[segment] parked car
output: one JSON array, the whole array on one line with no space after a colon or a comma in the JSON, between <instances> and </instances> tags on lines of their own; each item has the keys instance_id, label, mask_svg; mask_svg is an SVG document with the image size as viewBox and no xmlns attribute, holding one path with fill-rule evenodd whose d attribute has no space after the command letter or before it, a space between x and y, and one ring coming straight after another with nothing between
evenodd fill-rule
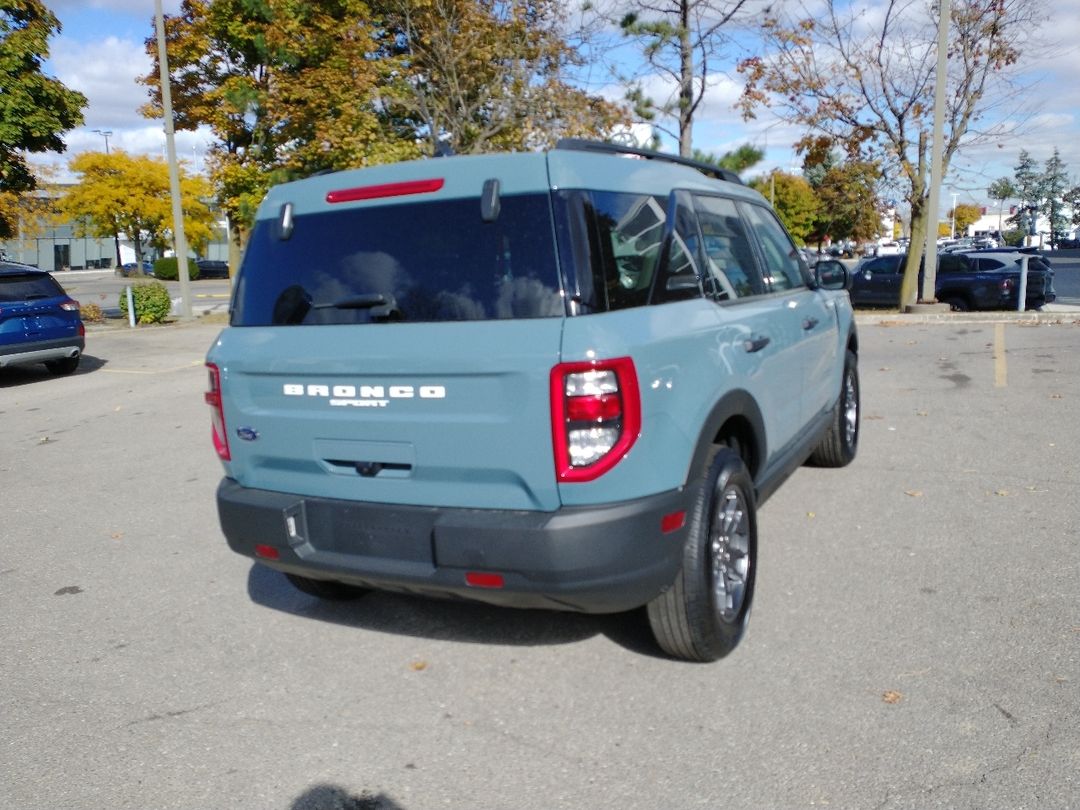
<instances>
[{"instance_id":1,"label":"parked car","mask_svg":"<svg viewBox=\"0 0 1080 810\"><path fill-rule=\"evenodd\" d=\"M1020 285L1020 260L1025 255L1015 252L987 250L939 254L936 278L936 298L957 311L980 310L1017 310ZM849 293L855 306L898 306L906 254L873 258L860 263L853 274ZM1053 270L1043 257L1029 255L1025 309L1036 309L1057 299L1053 284ZM921 289L922 275L920 271L919 285Z\"/></svg>"},{"instance_id":2,"label":"parked car","mask_svg":"<svg viewBox=\"0 0 1080 810\"><path fill-rule=\"evenodd\" d=\"M592 142L563 141L549 152L440 158L316 176L272 188L259 208L238 278L230 320L207 356L213 441L225 470L216 498L221 526L231 549L283 572L299 590L324 598L348 597L369 588L476 600L499 605L605 613L646 607L653 634L668 655L710 661L731 652L744 633L757 569L757 509L803 461L842 467L855 457L859 427L858 341L842 263L824 262L812 273L767 201L729 172L674 156Z\"/></svg>"},{"instance_id":3,"label":"parked car","mask_svg":"<svg viewBox=\"0 0 1080 810\"><path fill-rule=\"evenodd\" d=\"M77 369L85 343L85 329L80 315L78 302L72 299L49 273L28 266L12 263L0 263L0 367L43 363L52 374L70 374Z\"/></svg>"},{"instance_id":4,"label":"parked car","mask_svg":"<svg viewBox=\"0 0 1080 810\"><path fill-rule=\"evenodd\" d=\"M148 260L139 264L135 262L126 263L117 268L115 274L123 277L142 276L154 276L154 267L153 262Z\"/></svg>"},{"instance_id":5,"label":"parked car","mask_svg":"<svg viewBox=\"0 0 1080 810\"><path fill-rule=\"evenodd\" d=\"M202 279L214 279L229 278L229 270L227 261L201 259L196 261L198 272L197 278Z\"/></svg>"}]
</instances>

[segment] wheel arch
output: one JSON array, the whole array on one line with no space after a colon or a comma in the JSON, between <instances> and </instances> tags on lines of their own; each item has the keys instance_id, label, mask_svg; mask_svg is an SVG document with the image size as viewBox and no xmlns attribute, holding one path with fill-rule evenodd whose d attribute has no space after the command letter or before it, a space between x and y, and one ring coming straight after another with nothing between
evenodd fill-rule
<instances>
[{"instance_id":1,"label":"wheel arch","mask_svg":"<svg viewBox=\"0 0 1080 810\"><path fill-rule=\"evenodd\" d=\"M688 472L687 479L688 484L701 478L711 461L716 447L729 445L739 453L751 476L755 481L767 455L764 419L755 399L745 390L729 391L714 405L702 427Z\"/></svg>"}]
</instances>

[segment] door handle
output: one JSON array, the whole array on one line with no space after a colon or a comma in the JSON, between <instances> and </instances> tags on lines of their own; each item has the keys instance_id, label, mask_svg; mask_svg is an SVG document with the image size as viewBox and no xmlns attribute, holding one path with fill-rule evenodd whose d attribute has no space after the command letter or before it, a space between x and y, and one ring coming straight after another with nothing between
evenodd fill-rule
<instances>
[{"instance_id":1,"label":"door handle","mask_svg":"<svg viewBox=\"0 0 1080 810\"><path fill-rule=\"evenodd\" d=\"M771 341L770 337L763 336L758 336L744 341L743 345L745 350L749 353L755 353L765 348Z\"/></svg>"},{"instance_id":2,"label":"door handle","mask_svg":"<svg viewBox=\"0 0 1080 810\"><path fill-rule=\"evenodd\" d=\"M819 322L817 318L809 317L802 321L802 326L804 330L810 330L816 327Z\"/></svg>"}]
</instances>

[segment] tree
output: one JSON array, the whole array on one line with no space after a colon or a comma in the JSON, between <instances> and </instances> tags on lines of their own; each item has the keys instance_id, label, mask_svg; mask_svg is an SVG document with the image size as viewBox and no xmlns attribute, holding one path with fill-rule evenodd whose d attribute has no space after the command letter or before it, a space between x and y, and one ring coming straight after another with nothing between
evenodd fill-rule
<instances>
[{"instance_id":1,"label":"tree","mask_svg":"<svg viewBox=\"0 0 1080 810\"><path fill-rule=\"evenodd\" d=\"M163 160L129 155L119 149L109 153L87 152L74 157L68 165L80 180L65 193L58 203L59 213L76 222L77 235L102 238L123 233L132 243L138 265L142 264L146 247L151 246L163 251L171 241L172 209L167 165ZM210 240L215 217L206 202L213 191L205 178L181 174L181 191L185 233L189 243L198 252Z\"/></svg>"},{"instance_id":2,"label":"tree","mask_svg":"<svg viewBox=\"0 0 1080 810\"><path fill-rule=\"evenodd\" d=\"M1045 211L1049 224L1051 246L1055 248L1062 237L1069 229L1069 221L1065 214L1067 204L1066 195L1069 189L1066 166L1060 156L1059 151L1055 146L1052 156L1046 161L1043 173L1039 180L1039 193L1044 202Z\"/></svg>"},{"instance_id":3,"label":"tree","mask_svg":"<svg viewBox=\"0 0 1080 810\"><path fill-rule=\"evenodd\" d=\"M774 170L767 175L753 179L749 185L770 200L780 219L799 244L804 244L813 232L820 205L814 190L808 181L802 177Z\"/></svg>"},{"instance_id":4,"label":"tree","mask_svg":"<svg viewBox=\"0 0 1080 810\"><path fill-rule=\"evenodd\" d=\"M1006 200L1016 198L1018 193L1011 179L1007 177L1002 177L990 184L988 191L988 197L999 203L998 233L1001 234L1002 230L1002 221L1003 205Z\"/></svg>"},{"instance_id":5,"label":"tree","mask_svg":"<svg viewBox=\"0 0 1080 810\"><path fill-rule=\"evenodd\" d=\"M552 145L560 137L596 137L628 122L624 109L584 92L567 82L566 74L578 61L578 55L563 37L564 22L560 4L551 0L388 0L385 21L401 56L398 78L379 92L379 101L403 121L412 121L416 136L427 141L427 154L438 154L446 148L455 153L527 149Z\"/></svg>"},{"instance_id":6,"label":"tree","mask_svg":"<svg viewBox=\"0 0 1080 810\"><path fill-rule=\"evenodd\" d=\"M743 144L732 151L726 152L720 157L695 149L690 157L700 162L707 163L741 174L748 169L762 161L764 157L764 150L749 144Z\"/></svg>"},{"instance_id":7,"label":"tree","mask_svg":"<svg viewBox=\"0 0 1080 810\"><path fill-rule=\"evenodd\" d=\"M692 133L694 118L708 90L716 64L723 61L725 52L732 44L731 32L750 17L750 9L756 5L749 0L660 0L656 2L633 0L631 11L623 15L619 23L624 35L637 39L647 62L662 80L672 83L676 89L667 99L657 102L646 96L639 82L630 91L628 96L642 120L674 119L675 131L661 127L678 139L680 156L689 157L693 154Z\"/></svg>"},{"instance_id":8,"label":"tree","mask_svg":"<svg viewBox=\"0 0 1080 810\"><path fill-rule=\"evenodd\" d=\"M16 234L18 225L18 195L36 188L37 182L25 158L25 153L63 152L65 147L61 134L82 124L86 98L80 93L69 89L57 80L42 74L42 63L49 55L48 38L61 30L59 21L40 0L0 0L0 199L0 238L10 238Z\"/></svg>"},{"instance_id":9,"label":"tree","mask_svg":"<svg viewBox=\"0 0 1080 810\"><path fill-rule=\"evenodd\" d=\"M815 147L809 150L803 166L804 175L814 190L819 202L818 213L810 237L820 248L827 237L838 240L868 241L877 238L882 228L882 212L878 192L881 171L874 162L842 159L820 142Z\"/></svg>"},{"instance_id":10,"label":"tree","mask_svg":"<svg viewBox=\"0 0 1080 810\"><path fill-rule=\"evenodd\" d=\"M367 4L358 0L328 0L318 3L298 3L287 0L183 0L180 14L165 19L172 99L177 130L207 125L218 140L207 156L219 203L228 216L234 267L259 202L272 183L323 169L383 162L418 154L410 131L396 130L373 102L374 88L394 69L393 59L379 51L381 33ZM150 118L162 115L156 39L145 42L154 69L141 80L150 89L151 101L141 111Z\"/></svg>"},{"instance_id":11,"label":"tree","mask_svg":"<svg viewBox=\"0 0 1080 810\"><path fill-rule=\"evenodd\" d=\"M952 221L952 226L951 230L953 234L958 235L966 233L968 227L978 221L982 216L982 209L978 206L970 204L961 203L956 206L949 212L949 216Z\"/></svg>"},{"instance_id":12,"label":"tree","mask_svg":"<svg viewBox=\"0 0 1080 810\"><path fill-rule=\"evenodd\" d=\"M885 176L895 183L910 210L912 246L906 261L901 304L914 303L921 253L928 227L929 157L936 63L936 21L917 0L887 0L871 14L840 0L825 0L819 8L800 4L797 16L784 12L766 17L763 27L768 53L745 60L739 67L747 80L742 100L743 114L751 118L759 107L767 106L784 120L804 126L808 132L801 145L806 150L820 139L842 148L849 156L879 161ZM951 7L948 88L942 170L943 177L960 146L973 144L987 135L972 129L991 106L1008 100L1009 69L1015 64L1039 22L1038 0L954 0Z\"/></svg>"},{"instance_id":13,"label":"tree","mask_svg":"<svg viewBox=\"0 0 1080 810\"><path fill-rule=\"evenodd\" d=\"M1017 164L1014 168L1014 185L1016 198L1021 201L1015 214L1009 218L1008 222L1026 234L1033 232L1038 214L1042 207L1042 200L1040 196L1040 177L1036 162L1026 150L1020 151Z\"/></svg>"}]
</instances>

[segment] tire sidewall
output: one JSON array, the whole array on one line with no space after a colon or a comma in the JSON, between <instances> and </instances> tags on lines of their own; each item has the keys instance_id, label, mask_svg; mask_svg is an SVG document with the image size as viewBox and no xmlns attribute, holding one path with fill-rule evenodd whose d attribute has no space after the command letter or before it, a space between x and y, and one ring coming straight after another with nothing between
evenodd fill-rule
<instances>
[{"instance_id":1,"label":"tire sidewall","mask_svg":"<svg viewBox=\"0 0 1080 810\"><path fill-rule=\"evenodd\" d=\"M702 482L693 513L684 558L683 571L687 591L688 609L695 644L703 660L714 660L730 653L740 641L745 632L753 599L757 565L757 525L753 483L742 459L730 448L722 448L715 456ZM749 561L744 598L736 618L729 623L718 618L713 587L710 541L712 525L719 500L730 487L738 487L745 508L749 538L748 556Z\"/></svg>"}]
</instances>

